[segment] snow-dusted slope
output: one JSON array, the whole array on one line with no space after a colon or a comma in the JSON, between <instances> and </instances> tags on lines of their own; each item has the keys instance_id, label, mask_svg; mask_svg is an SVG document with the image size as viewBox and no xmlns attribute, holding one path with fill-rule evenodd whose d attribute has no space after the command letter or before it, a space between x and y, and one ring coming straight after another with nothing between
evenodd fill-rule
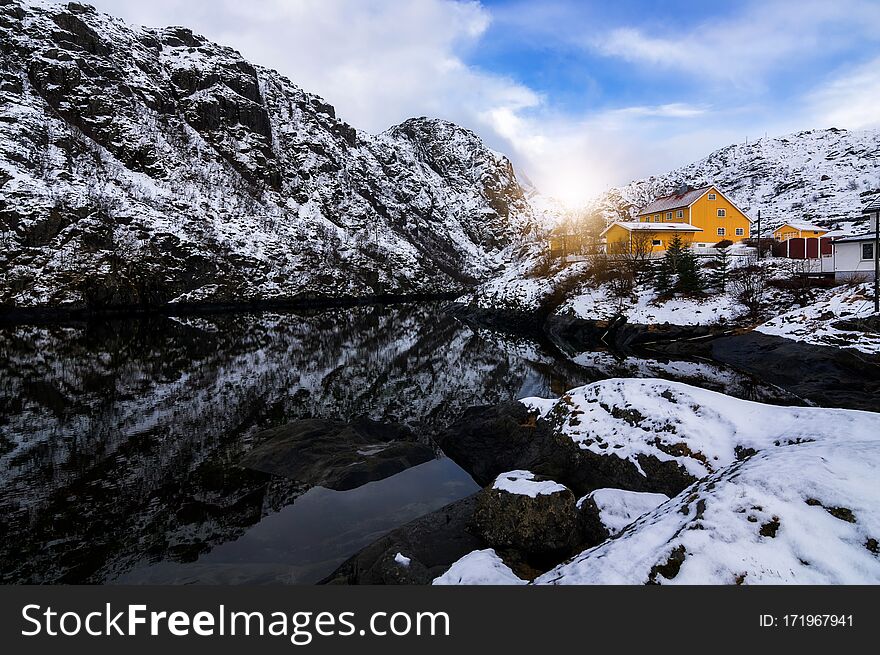
<instances>
[{"instance_id":1,"label":"snow-dusted slope","mask_svg":"<svg viewBox=\"0 0 880 655\"><path fill-rule=\"evenodd\" d=\"M377 136L360 132L336 117L333 107L274 71L252 65L232 49L214 44L182 27L151 29L129 26L86 5L26 5L14 0L0 6L0 238L0 304L23 306L182 302L446 292L487 277L504 260L504 252L535 228L533 212L507 158L486 148L474 133L441 120L411 119Z\"/></svg>"},{"instance_id":2,"label":"snow-dusted slope","mask_svg":"<svg viewBox=\"0 0 880 655\"><path fill-rule=\"evenodd\" d=\"M800 219L831 227L839 224L848 229L860 229L862 208L880 191L880 130L851 131L832 128L823 130L811 130L774 138L765 138L752 142L726 146L689 165L609 190L595 204L609 220L616 220L645 205L655 198L671 193L682 183L696 187L712 183L726 193L753 219L762 211L762 231L768 236L773 229L789 219Z\"/></svg>"},{"instance_id":3,"label":"snow-dusted slope","mask_svg":"<svg viewBox=\"0 0 880 655\"><path fill-rule=\"evenodd\" d=\"M839 440L796 445L768 450L731 466L683 491L680 495L637 520L620 534L536 579L541 584L880 584L880 561L877 535L880 531L876 480L880 470L880 445L877 440L861 441L842 436Z\"/></svg>"},{"instance_id":4,"label":"snow-dusted slope","mask_svg":"<svg viewBox=\"0 0 880 655\"><path fill-rule=\"evenodd\" d=\"M701 478L731 464L746 453L817 439L834 439L842 435L867 439L880 436L880 414L848 410L810 407L777 407L740 399L678 382L656 379L617 378L601 381L571 390L557 401L529 397L520 401L539 412L543 419L551 422L559 433L572 439L583 449L600 455L611 452L619 458L631 460L641 471L640 456L651 456L661 461L674 461L694 477Z\"/></svg>"},{"instance_id":5,"label":"snow-dusted slope","mask_svg":"<svg viewBox=\"0 0 880 655\"><path fill-rule=\"evenodd\" d=\"M853 329L850 323L873 316L874 310L872 283L864 283L853 287L842 287L820 292L819 297L812 303L806 306L793 309L770 320L755 329L760 332L818 345L857 349L866 353L880 353L880 335L875 331Z\"/></svg>"}]
</instances>

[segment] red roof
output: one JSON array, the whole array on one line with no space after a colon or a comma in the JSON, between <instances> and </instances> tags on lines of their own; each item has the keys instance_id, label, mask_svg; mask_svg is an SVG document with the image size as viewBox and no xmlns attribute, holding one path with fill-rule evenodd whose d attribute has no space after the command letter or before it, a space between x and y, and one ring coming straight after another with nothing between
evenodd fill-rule
<instances>
[{"instance_id":1,"label":"red roof","mask_svg":"<svg viewBox=\"0 0 880 655\"><path fill-rule=\"evenodd\" d=\"M673 210L688 207L711 188L711 185L679 193L670 195L656 199L638 212L638 215L643 215L658 212Z\"/></svg>"}]
</instances>

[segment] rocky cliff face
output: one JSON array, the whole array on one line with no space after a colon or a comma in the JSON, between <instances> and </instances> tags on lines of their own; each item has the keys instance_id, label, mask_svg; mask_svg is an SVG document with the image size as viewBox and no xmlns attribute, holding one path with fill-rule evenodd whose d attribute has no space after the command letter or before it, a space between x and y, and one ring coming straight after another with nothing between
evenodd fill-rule
<instances>
[{"instance_id":1,"label":"rocky cliff face","mask_svg":"<svg viewBox=\"0 0 880 655\"><path fill-rule=\"evenodd\" d=\"M619 220L658 197L671 193L682 184L698 187L707 184L715 184L726 193L753 219L762 211L762 231L767 234L787 220L795 219L811 221L829 227L839 226L852 232L868 228L861 216L862 208L880 194L880 130L851 131L832 128L823 130L811 130L774 138L765 138L749 143L726 146L687 166L611 189L598 200L595 206L610 220Z\"/></svg>"},{"instance_id":2,"label":"rocky cliff face","mask_svg":"<svg viewBox=\"0 0 880 655\"><path fill-rule=\"evenodd\" d=\"M133 27L82 4L24 6L19 0L0 0L0 271L0 303L10 306L95 306L138 303L203 302L449 292L486 277L503 262L506 251L534 226L532 212L507 158L486 148L476 135L451 123L423 118L411 119L377 136L360 132L337 117L333 108L274 71L252 65L233 49L214 44L182 27L155 29Z\"/></svg>"}]
</instances>

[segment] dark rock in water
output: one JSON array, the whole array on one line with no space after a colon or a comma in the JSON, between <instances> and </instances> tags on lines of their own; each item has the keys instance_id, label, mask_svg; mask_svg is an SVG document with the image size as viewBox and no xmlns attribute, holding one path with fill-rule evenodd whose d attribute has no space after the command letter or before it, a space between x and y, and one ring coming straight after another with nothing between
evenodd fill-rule
<instances>
[{"instance_id":1,"label":"dark rock in water","mask_svg":"<svg viewBox=\"0 0 880 655\"><path fill-rule=\"evenodd\" d=\"M261 443L244 457L241 464L247 468L337 490L350 490L372 481L385 478L435 458L435 453L430 445L418 442L410 429L401 425L383 423L360 417L350 423L321 419L310 419L297 421L259 433L256 437Z\"/></svg>"},{"instance_id":2,"label":"dark rock in water","mask_svg":"<svg viewBox=\"0 0 880 655\"><path fill-rule=\"evenodd\" d=\"M475 532L495 550L516 549L528 557L539 557L557 555L564 557L574 553L584 542L576 499L572 491L560 485L557 490L547 493L540 493L533 496L490 487L478 493L473 520ZM533 482L546 481L542 476L534 476Z\"/></svg>"},{"instance_id":3,"label":"dark rock in water","mask_svg":"<svg viewBox=\"0 0 880 655\"><path fill-rule=\"evenodd\" d=\"M475 506L475 496L470 496L417 519L396 529L365 548L342 564L320 584L427 584L447 570L453 563L471 551L487 547L485 543L473 533L470 525ZM406 567L394 559L398 552L411 560Z\"/></svg>"},{"instance_id":4,"label":"dark rock in water","mask_svg":"<svg viewBox=\"0 0 880 655\"><path fill-rule=\"evenodd\" d=\"M520 402L509 402L493 405L468 408L461 417L435 438L447 455L474 477L478 484L488 485L500 474L511 470L522 469L546 476L570 488L579 496L599 488L607 487L638 491L660 492L672 497L695 480L674 461L661 461L651 456L641 456L638 462L648 477L641 474L635 464L614 454L601 455L582 449L569 438L561 434L547 421L538 418Z\"/></svg>"},{"instance_id":5,"label":"dark rock in water","mask_svg":"<svg viewBox=\"0 0 880 655\"><path fill-rule=\"evenodd\" d=\"M799 396L822 406L875 411L880 411L880 361L871 361L870 357L844 349L810 344L755 332L740 335L718 338L711 342L711 354L716 360L761 378Z\"/></svg>"}]
</instances>

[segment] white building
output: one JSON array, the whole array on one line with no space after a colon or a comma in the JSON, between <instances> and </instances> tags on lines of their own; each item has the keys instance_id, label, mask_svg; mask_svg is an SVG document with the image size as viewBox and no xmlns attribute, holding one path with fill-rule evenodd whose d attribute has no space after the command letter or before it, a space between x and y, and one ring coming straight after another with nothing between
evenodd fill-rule
<instances>
[{"instance_id":1,"label":"white building","mask_svg":"<svg viewBox=\"0 0 880 655\"><path fill-rule=\"evenodd\" d=\"M875 234L872 232L867 234L836 238L834 242L833 267L835 279L844 280L856 277L872 280L874 276L874 262Z\"/></svg>"}]
</instances>

